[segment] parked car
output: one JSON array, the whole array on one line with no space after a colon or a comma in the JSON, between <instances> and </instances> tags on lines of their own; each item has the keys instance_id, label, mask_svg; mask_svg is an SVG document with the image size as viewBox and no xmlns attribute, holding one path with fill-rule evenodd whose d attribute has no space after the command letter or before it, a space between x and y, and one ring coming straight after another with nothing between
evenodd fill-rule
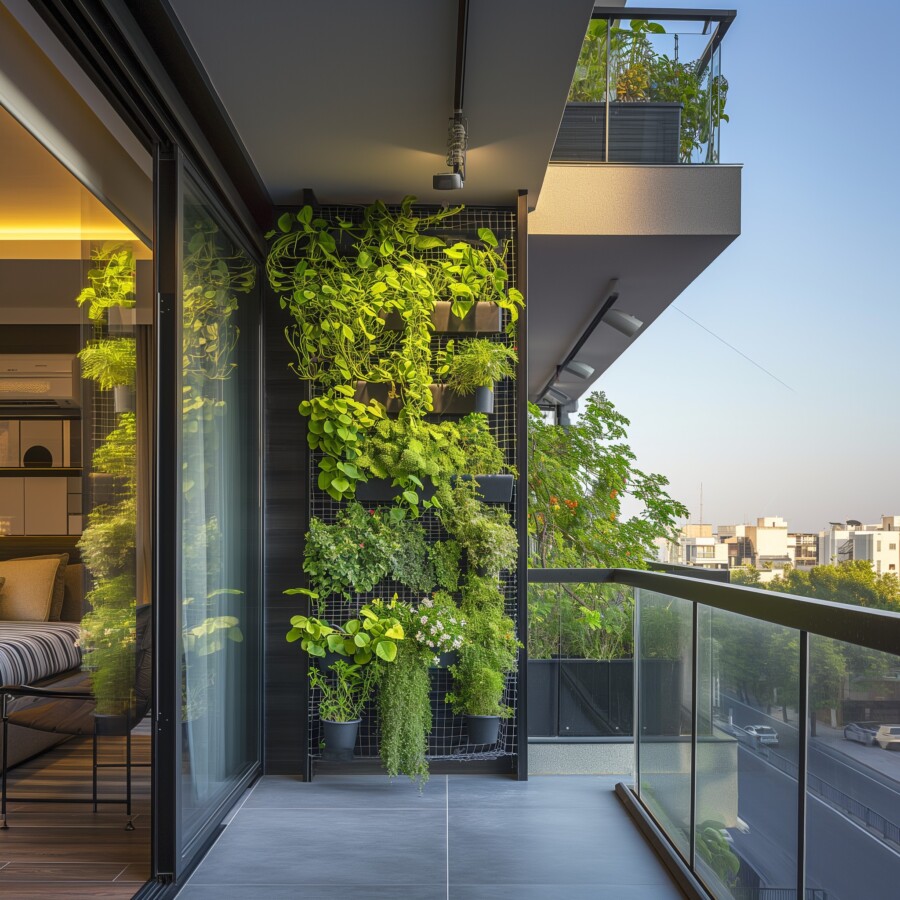
<instances>
[{"instance_id":1,"label":"parked car","mask_svg":"<svg viewBox=\"0 0 900 900\"><path fill-rule=\"evenodd\" d=\"M874 722L855 722L846 724L843 730L843 735L846 740L855 741L868 746L874 745L876 735L879 729L880 723Z\"/></svg>"},{"instance_id":2,"label":"parked car","mask_svg":"<svg viewBox=\"0 0 900 900\"><path fill-rule=\"evenodd\" d=\"M876 734L875 740L882 749L900 751L900 725L882 725Z\"/></svg>"},{"instance_id":3,"label":"parked car","mask_svg":"<svg viewBox=\"0 0 900 900\"><path fill-rule=\"evenodd\" d=\"M752 737L757 739L757 743L768 747L777 748L779 744L778 735L774 728L764 725L749 725L744 728L745 732Z\"/></svg>"}]
</instances>

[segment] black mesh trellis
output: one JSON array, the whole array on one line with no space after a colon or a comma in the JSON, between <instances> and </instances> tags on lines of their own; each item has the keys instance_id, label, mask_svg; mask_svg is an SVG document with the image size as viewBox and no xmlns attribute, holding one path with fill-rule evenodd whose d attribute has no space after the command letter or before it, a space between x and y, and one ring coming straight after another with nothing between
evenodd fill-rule
<instances>
[{"instance_id":1,"label":"black mesh trellis","mask_svg":"<svg viewBox=\"0 0 900 900\"><path fill-rule=\"evenodd\" d=\"M453 683L448 670L432 668L432 693L433 730L429 739L428 758L445 760L456 759L485 760L514 756L517 746L515 716L501 721L498 744L490 746L470 745L467 740L464 717L454 715L445 698ZM489 227L507 251L508 287L516 287L516 215L510 210L488 208L468 208L429 231L450 243L461 240L476 242L478 229ZM509 465L517 466L516 451L516 399L517 383L507 378L495 387L494 412L488 416L491 432L496 437ZM347 601L335 596L325 599L321 612L328 621L342 621L358 614L359 608L374 597L389 599L395 594L406 602L421 600L422 595L396 582L384 580L373 591ZM309 515L332 525L338 512L347 503L335 501L317 487L319 453L310 453ZM355 750L356 759L371 759L379 756L377 708L373 700L364 714ZM308 712L309 755L314 762L322 757L322 734L318 711L320 696L318 690L310 689ZM505 600L505 611L515 622L517 618L517 572L511 571L501 574L500 588ZM359 207L327 206L317 208L317 216L330 221L358 221L362 211ZM427 510L419 520L429 543L448 538L436 517ZM508 676L503 702L515 711L518 703L516 674ZM435 334L432 343L433 351L442 348L451 336ZM515 487L512 502L506 506L514 526L516 519L517 491ZM496 342L512 342L503 330L497 334L479 334ZM435 259L443 257L438 248L422 255ZM502 325L505 329L508 315L504 312ZM330 761L329 770L334 771L335 763ZM347 761L343 765L351 768L354 763Z\"/></svg>"}]
</instances>

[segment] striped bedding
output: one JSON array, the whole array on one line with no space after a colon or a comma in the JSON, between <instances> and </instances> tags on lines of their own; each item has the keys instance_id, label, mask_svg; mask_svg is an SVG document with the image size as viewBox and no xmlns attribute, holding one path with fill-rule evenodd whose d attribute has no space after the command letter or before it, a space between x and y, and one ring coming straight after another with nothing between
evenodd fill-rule
<instances>
[{"instance_id":1,"label":"striped bedding","mask_svg":"<svg viewBox=\"0 0 900 900\"><path fill-rule=\"evenodd\" d=\"M81 665L81 650L76 644L80 631L79 623L68 622L34 622L0 621L0 685L17 685L32 684L41 679L64 672Z\"/></svg>"}]
</instances>

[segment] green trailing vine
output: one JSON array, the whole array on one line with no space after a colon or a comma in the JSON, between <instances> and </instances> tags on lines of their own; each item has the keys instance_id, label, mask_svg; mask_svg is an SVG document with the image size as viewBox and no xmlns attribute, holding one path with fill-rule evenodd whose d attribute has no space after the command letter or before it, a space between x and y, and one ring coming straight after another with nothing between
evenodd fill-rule
<instances>
[{"instance_id":1,"label":"green trailing vine","mask_svg":"<svg viewBox=\"0 0 900 900\"><path fill-rule=\"evenodd\" d=\"M522 294L507 285L506 252L489 228L478 229L480 247L461 242L448 246L442 238L422 232L459 213L462 207L444 209L425 215L415 215L413 197L406 197L396 212L380 201L365 208L360 223L316 217L311 206L280 216L276 228L266 236L272 241L266 265L269 282L293 320L285 334L297 357L291 366L297 376L318 386L312 397L300 404L300 413L309 418L309 447L324 454L319 464L318 486L336 500L353 498L357 484L368 477L359 457L374 458L362 448L366 440L385 419L385 407L376 400L363 403L355 399L357 381L390 385L390 395L404 401L399 421L408 426L405 447L419 440L413 425L434 409L431 385L449 369L432 351L433 311L440 300L450 301L452 314L463 318L476 302L493 302L508 311L511 327L523 302ZM404 472L404 492L421 489L419 471ZM400 321L399 332L388 326L390 317ZM420 505L407 497L410 508Z\"/></svg>"},{"instance_id":2,"label":"green trailing vine","mask_svg":"<svg viewBox=\"0 0 900 900\"><path fill-rule=\"evenodd\" d=\"M77 355L81 363L82 377L95 381L101 389L108 390L120 386L134 387L136 368L136 348L134 339L127 337L105 338L89 342Z\"/></svg>"}]
</instances>

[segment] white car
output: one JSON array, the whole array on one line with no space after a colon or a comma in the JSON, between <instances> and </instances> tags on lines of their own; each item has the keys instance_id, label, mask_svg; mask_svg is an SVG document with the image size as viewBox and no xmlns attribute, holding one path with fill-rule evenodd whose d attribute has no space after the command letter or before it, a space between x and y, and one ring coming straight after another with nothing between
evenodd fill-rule
<instances>
[{"instance_id":1,"label":"white car","mask_svg":"<svg viewBox=\"0 0 900 900\"><path fill-rule=\"evenodd\" d=\"M744 731L749 735L757 739L758 744L775 748L779 746L778 734L772 727L764 725L750 725L744 727Z\"/></svg>"},{"instance_id":2,"label":"white car","mask_svg":"<svg viewBox=\"0 0 900 900\"><path fill-rule=\"evenodd\" d=\"M875 741L883 750L889 750L900 751L900 725L883 725L878 730L875 736Z\"/></svg>"}]
</instances>

